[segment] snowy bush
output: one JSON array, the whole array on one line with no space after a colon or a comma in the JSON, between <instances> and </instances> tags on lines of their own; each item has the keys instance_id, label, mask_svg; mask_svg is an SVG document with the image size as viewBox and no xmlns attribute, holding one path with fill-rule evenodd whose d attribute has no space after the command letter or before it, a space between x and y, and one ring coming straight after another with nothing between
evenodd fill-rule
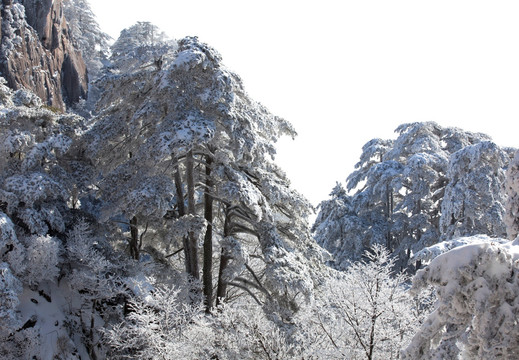
<instances>
[{"instance_id":1,"label":"snowy bush","mask_svg":"<svg viewBox=\"0 0 519 360\"><path fill-rule=\"evenodd\" d=\"M201 348L197 341L204 341L208 339L190 339L187 335L188 328L197 324L201 320L202 308L202 303L196 304L183 303L178 300L179 288L158 286L145 293L141 297L130 300L129 307L129 313L124 321L105 332L106 341L112 347L112 359L125 359L129 358L142 359L185 359L204 358Z\"/></svg>"},{"instance_id":2,"label":"snowy bush","mask_svg":"<svg viewBox=\"0 0 519 360\"><path fill-rule=\"evenodd\" d=\"M38 107L42 106L42 101L37 95L30 91L25 89L19 89L21 90L17 90L14 94L13 100L15 105L20 106L34 107Z\"/></svg>"},{"instance_id":3,"label":"snowy bush","mask_svg":"<svg viewBox=\"0 0 519 360\"><path fill-rule=\"evenodd\" d=\"M27 283L30 285L36 285L43 281L55 281L59 274L60 253L62 249L60 241L58 239L48 236L40 236L34 235L24 239L27 249L27 265L25 278Z\"/></svg>"},{"instance_id":4,"label":"snowy bush","mask_svg":"<svg viewBox=\"0 0 519 360\"><path fill-rule=\"evenodd\" d=\"M307 331L310 337L307 341L310 354L318 358L335 359L398 359L401 347L408 343L420 323L421 319L427 312L425 305L418 303L408 294L406 289L407 277L404 273L393 273L395 259L389 256L389 251L380 245L376 245L365 253L365 260L351 264L344 272L326 281L317 298L317 303L308 322L312 325Z\"/></svg>"},{"instance_id":5,"label":"snowy bush","mask_svg":"<svg viewBox=\"0 0 519 360\"><path fill-rule=\"evenodd\" d=\"M297 344L292 342L288 333L283 327L269 319L262 308L255 305L237 302L231 305L224 305L220 307L212 320L212 325L214 333L214 342L212 345L215 357L224 360L239 359L291 359L301 357L301 350Z\"/></svg>"},{"instance_id":6,"label":"snowy bush","mask_svg":"<svg viewBox=\"0 0 519 360\"><path fill-rule=\"evenodd\" d=\"M7 85L7 80L4 79L6 78L0 77L0 106L8 107L13 105L12 96L12 91Z\"/></svg>"},{"instance_id":7,"label":"snowy bush","mask_svg":"<svg viewBox=\"0 0 519 360\"><path fill-rule=\"evenodd\" d=\"M479 244L475 243L456 248L435 258L428 267L417 272L413 280L412 291L417 292L431 285L436 288L438 299L435 310L429 316L403 353L403 359L454 359L460 356L467 359L511 359L516 357L519 352L519 324L517 320L519 313L519 242L501 244L497 242L488 242L485 237Z\"/></svg>"}]
</instances>

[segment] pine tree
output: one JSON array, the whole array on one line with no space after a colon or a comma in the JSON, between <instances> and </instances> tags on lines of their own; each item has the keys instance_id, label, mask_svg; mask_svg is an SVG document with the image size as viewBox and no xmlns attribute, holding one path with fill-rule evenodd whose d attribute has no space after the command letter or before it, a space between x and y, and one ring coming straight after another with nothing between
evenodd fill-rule
<instances>
[{"instance_id":1,"label":"pine tree","mask_svg":"<svg viewBox=\"0 0 519 360\"><path fill-rule=\"evenodd\" d=\"M314 229L316 237L322 245L326 242L324 233L329 229L341 229L340 238L345 240L337 242L338 236L334 233L334 246L326 247L337 259L335 263L339 264L349 259L359 259L364 249L374 244L382 244L401 258L397 266L406 267L409 258L420 250L437 242L448 232L447 220L448 204L461 204L450 190L459 185L458 176L451 169L460 167L452 164L457 154L466 153L472 148L482 149L489 140L487 135L471 133L454 128L443 128L433 122L406 124L399 126L396 131L399 135L395 141L372 140L365 145L357 169L347 178L347 187L348 191L357 190L353 195L342 195L339 204L346 210L329 210L330 204L326 204L327 212L335 214L333 219L318 216ZM496 148L497 157L490 168L486 165L480 169L484 177L498 176L491 189L486 187L485 192L491 191L493 199L474 198L474 202L466 205L476 212L478 207L493 206L486 216L481 216L482 226L487 226L485 233L502 236L502 229L498 229L500 221L498 214L503 214L502 205L504 200L499 193L499 185L502 181L503 170L507 165L506 151ZM488 163L485 156L473 161L475 167Z\"/></svg>"},{"instance_id":2,"label":"pine tree","mask_svg":"<svg viewBox=\"0 0 519 360\"><path fill-rule=\"evenodd\" d=\"M175 55L167 55L163 67L136 67L132 70L101 79L108 93L98 105L102 110L93 128L85 138L87 150L100 172L99 193L105 200L105 221L122 214L130 231L129 244L135 259L142 246L152 246L167 256L168 243L183 248L185 269L195 280L200 279L199 244L203 242L203 277L208 310L213 304L213 277L217 277L217 297L226 297L228 285L283 303L285 308L289 308L311 294L314 262L319 258L319 251L312 243L306 220L310 207L303 197L291 189L284 173L271 162L275 152L274 143L283 134L295 135L289 123L275 116L245 93L240 78L225 68L218 52L194 38L185 38L180 41ZM225 269L237 259L232 247L224 246L231 237L253 249L257 264L243 267L244 276L224 277ZM219 273L213 275L212 259L215 253L220 254ZM145 231L154 235L154 243L146 242ZM170 228L174 239L168 238L166 228ZM298 293L306 295L292 300ZM117 95L111 91L117 87Z\"/></svg>"}]
</instances>

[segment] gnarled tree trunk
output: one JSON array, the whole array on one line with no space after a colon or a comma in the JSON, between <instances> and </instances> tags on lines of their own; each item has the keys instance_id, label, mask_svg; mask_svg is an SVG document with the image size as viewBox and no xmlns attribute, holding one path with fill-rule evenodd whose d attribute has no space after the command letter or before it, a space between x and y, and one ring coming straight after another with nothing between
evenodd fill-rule
<instances>
[{"instance_id":1,"label":"gnarled tree trunk","mask_svg":"<svg viewBox=\"0 0 519 360\"><path fill-rule=\"evenodd\" d=\"M213 183L211 177L212 156L206 156L206 168L205 172L206 178L206 189L204 195L204 217L208 224L205 235L203 249L204 249L203 272L203 290L205 301L206 312L210 311L212 307L213 290L212 277L212 269L213 263L212 259L213 253L213 246L212 242L213 234L213 198L209 192L211 190Z\"/></svg>"}]
</instances>

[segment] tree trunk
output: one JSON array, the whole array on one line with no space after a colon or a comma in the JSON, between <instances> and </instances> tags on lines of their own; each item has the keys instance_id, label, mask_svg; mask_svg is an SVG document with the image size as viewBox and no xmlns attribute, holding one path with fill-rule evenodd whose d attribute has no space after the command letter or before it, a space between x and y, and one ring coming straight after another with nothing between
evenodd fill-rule
<instances>
[{"instance_id":1,"label":"tree trunk","mask_svg":"<svg viewBox=\"0 0 519 360\"><path fill-rule=\"evenodd\" d=\"M389 184L386 184L386 210L385 208L386 214L387 229L386 236L386 248L391 251L393 250L393 240L391 232L392 219L392 215L394 210L393 197L393 191L389 188Z\"/></svg>"},{"instance_id":2,"label":"tree trunk","mask_svg":"<svg viewBox=\"0 0 519 360\"><path fill-rule=\"evenodd\" d=\"M186 180L187 186L188 208L188 215L196 215L195 198L195 189L194 168L194 164L193 151L191 150L187 153L186 160ZM189 259L185 259L189 261L189 268L188 272L194 279L199 280L198 252L197 245L197 239L194 231L190 231L188 235Z\"/></svg>"},{"instance_id":3,"label":"tree trunk","mask_svg":"<svg viewBox=\"0 0 519 360\"><path fill-rule=\"evenodd\" d=\"M177 199L177 204L179 217L182 217L186 215L185 205L184 204L184 196L182 188L182 183L180 171L177 158L174 156L172 160L175 164L175 172L174 177ZM190 255L188 237L185 236L183 239L183 244L185 263L185 269L187 273L190 273L191 266L190 263Z\"/></svg>"},{"instance_id":4,"label":"tree trunk","mask_svg":"<svg viewBox=\"0 0 519 360\"><path fill-rule=\"evenodd\" d=\"M97 355L95 351L94 331L95 327L95 309L97 305L97 300L93 299L91 316L90 323L89 338L87 344L87 348L88 354L92 360L97 360Z\"/></svg>"},{"instance_id":5,"label":"tree trunk","mask_svg":"<svg viewBox=\"0 0 519 360\"><path fill-rule=\"evenodd\" d=\"M217 308L225 299L227 290L227 282L223 280L223 273L229 262L231 258L225 255L222 248L220 259L220 263L219 268L217 289L216 300L216 304ZM231 236L230 231L231 231L229 211L227 209L224 225L224 237Z\"/></svg>"},{"instance_id":6,"label":"tree trunk","mask_svg":"<svg viewBox=\"0 0 519 360\"><path fill-rule=\"evenodd\" d=\"M378 278L376 281L375 294L370 295L374 297L373 310L371 321L371 326L369 340L369 350L367 354L367 359L372 360L373 358L375 346L375 335L377 323L378 313L378 305L377 303L380 292L380 282Z\"/></svg>"},{"instance_id":7,"label":"tree trunk","mask_svg":"<svg viewBox=\"0 0 519 360\"><path fill-rule=\"evenodd\" d=\"M223 272L229 263L230 257L224 255L223 250L220 257L220 262L218 280L216 299L216 304L217 308L225 299L227 290L227 282L223 281L223 277L222 279Z\"/></svg>"},{"instance_id":8,"label":"tree trunk","mask_svg":"<svg viewBox=\"0 0 519 360\"><path fill-rule=\"evenodd\" d=\"M204 195L204 217L208 224L205 235L203 249L204 247L203 274L203 290L205 298L205 302L206 312L209 313L212 307L213 290L212 277L212 269L213 263L212 259L213 255L213 246L212 242L213 234L213 198L209 192L213 185L211 177L212 156L206 156L206 163L207 163L205 172L206 178L206 189Z\"/></svg>"},{"instance_id":9,"label":"tree trunk","mask_svg":"<svg viewBox=\"0 0 519 360\"><path fill-rule=\"evenodd\" d=\"M130 241L130 254L132 258L138 261L140 257L139 239L138 230L138 221L136 216L134 216L130 221L130 232L131 236Z\"/></svg>"}]
</instances>

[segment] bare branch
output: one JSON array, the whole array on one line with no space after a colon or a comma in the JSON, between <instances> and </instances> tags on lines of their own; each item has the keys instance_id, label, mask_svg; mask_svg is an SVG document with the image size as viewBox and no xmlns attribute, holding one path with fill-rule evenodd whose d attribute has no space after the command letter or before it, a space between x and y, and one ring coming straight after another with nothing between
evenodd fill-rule
<instances>
[{"instance_id":1,"label":"bare branch","mask_svg":"<svg viewBox=\"0 0 519 360\"><path fill-rule=\"evenodd\" d=\"M183 246L181 249L180 247L180 249L176 251L171 254L164 256L165 258L169 258L174 256L184 250Z\"/></svg>"},{"instance_id":2,"label":"bare branch","mask_svg":"<svg viewBox=\"0 0 519 360\"><path fill-rule=\"evenodd\" d=\"M257 297L253 294L251 290L244 286L243 285L232 282L228 282L227 284L241 289L245 291L255 300L257 304L261 306L262 304Z\"/></svg>"}]
</instances>

